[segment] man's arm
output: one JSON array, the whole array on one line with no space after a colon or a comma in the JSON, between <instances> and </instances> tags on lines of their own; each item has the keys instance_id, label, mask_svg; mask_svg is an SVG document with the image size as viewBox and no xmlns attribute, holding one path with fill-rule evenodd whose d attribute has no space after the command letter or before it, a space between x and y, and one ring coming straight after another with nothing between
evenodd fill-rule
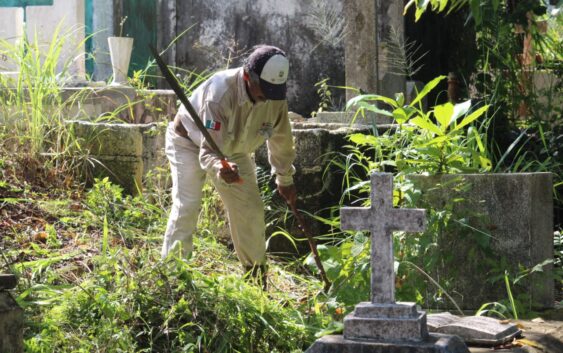
<instances>
[{"instance_id":1,"label":"man's arm","mask_svg":"<svg viewBox=\"0 0 563 353\"><path fill-rule=\"evenodd\" d=\"M288 116L287 102L284 102L275 123L272 136L267 142L269 163L272 165L272 173L276 175L276 183L280 194L290 205L296 201L296 191L293 182L293 177L295 170L293 164L296 155L293 141L293 137Z\"/></svg>"},{"instance_id":2,"label":"man's arm","mask_svg":"<svg viewBox=\"0 0 563 353\"><path fill-rule=\"evenodd\" d=\"M226 168L222 165L220 157L214 152L206 138L202 135L199 158L201 167L206 171L215 175L229 184L240 180L236 164L230 162L231 168ZM227 113L221 108L219 104L212 102L205 102L200 112L200 116L209 133L218 147L223 150L223 134L228 122Z\"/></svg>"}]
</instances>

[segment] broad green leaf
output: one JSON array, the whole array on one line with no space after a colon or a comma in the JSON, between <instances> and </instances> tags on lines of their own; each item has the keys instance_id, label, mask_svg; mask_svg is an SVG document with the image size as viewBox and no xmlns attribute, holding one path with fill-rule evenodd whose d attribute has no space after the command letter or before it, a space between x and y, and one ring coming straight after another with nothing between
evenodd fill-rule
<instances>
[{"instance_id":1,"label":"broad green leaf","mask_svg":"<svg viewBox=\"0 0 563 353\"><path fill-rule=\"evenodd\" d=\"M448 102L444 104L436 106L434 109L434 116L435 116L440 128L442 132L446 131L454 112L454 108L453 104Z\"/></svg>"},{"instance_id":2,"label":"broad green leaf","mask_svg":"<svg viewBox=\"0 0 563 353\"><path fill-rule=\"evenodd\" d=\"M394 110L392 115L398 124L402 124L406 122L408 119L408 117L404 109L402 108L398 108Z\"/></svg>"},{"instance_id":3,"label":"broad green leaf","mask_svg":"<svg viewBox=\"0 0 563 353\"><path fill-rule=\"evenodd\" d=\"M370 102L381 101L390 105L394 108L398 108L397 102L390 98L384 96L372 94L367 94L365 95L361 95L354 97L348 101L346 105L346 109L348 109L353 106L358 104L360 102Z\"/></svg>"},{"instance_id":4,"label":"broad green leaf","mask_svg":"<svg viewBox=\"0 0 563 353\"><path fill-rule=\"evenodd\" d=\"M482 169L484 170L482 171L488 171L492 168L492 164L491 160L481 155L479 157L479 161Z\"/></svg>"},{"instance_id":5,"label":"broad green leaf","mask_svg":"<svg viewBox=\"0 0 563 353\"><path fill-rule=\"evenodd\" d=\"M366 102L360 102L356 105L360 108L369 111L391 117L394 115L392 113L386 110L378 108L375 104L370 104Z\"/></svg>"},{"instance_id":6,"label":"broad green leaf","mask_svg":"<svg viewBox=\"0 0 563 353\"><path fill-rule=\"evenodd\" d=\"M427 118L425 117L418 116L413 119L410 120L411 123L427 131L430 131L438 135L444 135L444 133L434 124Z\"/></svg>"},{"instance_id":7,"label":"broad green leaf","mask_svg":"<svg viewBox=\"0 0 563 353\"><path fill-rule=\"evenodd\" d=\"M417 22L420 18L424 12L424 10L420 8L417 7L415 14L415 22Z\"/></svg>"},{"instance_id":8,"label":"broad green leaf","mask_svg":"<svg viewBox=\"0 0 563 353\"><path fill-rule=\"evenodd\" d=\"M481 0L470 0L470 4L471 12L474 18L475 22L475 23L478 27L482 22L482 17L480 4Z\"/></svg>"},{"instance_id":9,"label":"broad green leaf","mask_svg":"<svg viewBox=\"0 0 563 353\"><path fill-rule=\"evenodd\" d=\"M403 93L401 92L395 94L395 100L398 106L401 107L405 104L405 98Z\"/></svg>"},{"instance_id":10,"label":"broad green leaf","mask_svg":"<svg viewBox=\"0 0 563 353\"><path fill-rule=\"evenodd\" d=\"M418 110L413 107L409 106L406 106L402 108L405 112L408 120L409 119L410 119L414 113L415 114L417 111Z\"/></svg>"},{"instance_id":11,"label":"broad green leaf","mask_svg":"<svg viewBox=\"0 0 563 353\"><path fill-rule=\"evenodd\" d=\"M478 146L481 153L483 153L485 152L485 148L477 129L473 128L470 128L468 132L468 137L471 133L473 135L476 141Z\"/></svg>"},{"instance_id":12,"label":"broad green leaf","mask_svg":"<svg viewBox=\"0 0 563 353\"><path fill-rule=\"evenodd\" d=\"M493 9L495 13L497 12L500 2L500 0L492 0Z\"/></svg>"},{"instance_id":13,"label":"broad green leaf","mask_svg":"<svg viewBox=\"0 0 563 353\"><path fill-rule=\"evenodd\" d=\"M421 10L426 10L426 8L430 2L430 0L420 0L422 1L418 1L417 4L418 8L423 9Z\"/></svg>"},{"instance_id":14,"label":"broad green leaf","mask_svg":"<svg viewBox=\"0 0 563 353\"><path fill-rule=\"evenodd\" d=\"M442 0L440 1L439 2L439 7L438 12L442 12L446 7L448 3L448 1Z\"/></svg>"},{"instance_id":15,"label":"broad green leaf","mask_svg":"<svg viewBox=\"0 0 563 353\"><path fill-rule=\"evenodd\" d=\"M358 145L376 145L377 143L377 139L375 136L358 133L354 134L349 137L350 141Z\"/></svg>"},{"instance_id":16,"label":"broad green leaf","mask_svg":"<svg viewBox=\"0 0 563 353\"><path fill-rule=\"evenodd\" d=\"M413 106L419 102L431 91L444 79L447 77L443 75L437 77L425 85L424 87L409 105Z\"/></svg>"},{"instance_id":17,"label":"broad green leaf","mask_svg":"<svg viewBox=\"0 0 563 353\"><path fill-rule=\"evenodd\" d=\"M460 124L455 127L453 131L458 130L469 124L480 117L483 114L487 111L490 105L485 105L463 119Z\"/></svg>"},{"instance_id":18,"label":"broad green leaf","mask_svg":"<svg viewBox=\"0 0 563 353\"><path fill-rule=\"evenodd\" d=\"M443 135L445 136L439 136L423 144L421 147L427 147L433 145L439 144L449 139L449 136Z\"/></svg>"},{"instance_id":19,"label":"broad green leaf","mask_svg":"<svg viewBox=\"0 0 563 353\"><path fill-rule=\"evenodd\" d=\"M454 109L453 116L450 122L451 124L454 120L455 122L459 117L464 115L468 112L471 107L471 100L464 101L466 102L455 104Z\"/></svg>"},{"instance_id":20,"label":"broad green leaf","mask_svg":"<svg viewBox=\"0 0 563 353\"><path fill-rule=\"evenodd\" d=\"M441 150L437 148L433 147L430 147L426 148L421 148L420 147L419 152L422 152L427 155L436 157L438 158L442 156Z\"/></svg>"},{"instance_id":21,"label":"broad green leaf","mask_svg":"<svg viewBox=\"0 0 563 353\"><path fill-rule=\"evenodd\" d=\"M411 6L416 4L416 0L409 0L409 1L404 7L403 15L406 15L408 11L408 10Z\"/></svg>"}]
</instances>

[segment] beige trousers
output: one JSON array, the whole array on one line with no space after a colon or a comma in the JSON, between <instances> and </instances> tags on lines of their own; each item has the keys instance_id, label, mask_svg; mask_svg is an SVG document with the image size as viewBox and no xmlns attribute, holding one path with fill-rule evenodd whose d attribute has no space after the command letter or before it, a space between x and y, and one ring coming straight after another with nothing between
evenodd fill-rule
<instances>
[{"instance_id":1,"label":"beige trousers","mask_svg":"<svg viewBox=\"0 0 563 353\"><path fill-rule=\"evenodd\" d=\"M166 154L170 162L172 181L172 205L168 221L161 254L164 259L176 246L181 245L183 256L188 257L193 249L193 234L196 228L201 205L202 190L206 175L205 171L201 169L199 162L199 147L189 140L175 133L171 123L166 131ZM239 174L243 180L243 184L228 184L218 179L216 175L209 175L224 204L227 212L232 241L238 257L243 266L251 266L265 264L265 237L264 206L258 189L254 162L249 155L238 155L229 160L238 165Z\"/></svg>"}]
</instances>

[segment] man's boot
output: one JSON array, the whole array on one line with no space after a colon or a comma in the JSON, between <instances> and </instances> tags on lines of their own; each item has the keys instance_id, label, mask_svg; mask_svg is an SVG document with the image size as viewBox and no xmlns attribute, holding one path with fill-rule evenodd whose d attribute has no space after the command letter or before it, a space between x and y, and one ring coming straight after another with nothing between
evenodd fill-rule
<instances>
[{"instance_id":1,"label":"man's boot","mask_svg":"<svg viewBox=\"0 0 563 353\"><path fill-rule=\"evenodd\" d=\"M254 283L260 286L266 292L268 287L267 284L267 265L255 265L253 266L245 266L245 273L243 278L248 282Z\"/></svg>"}]
</instances>

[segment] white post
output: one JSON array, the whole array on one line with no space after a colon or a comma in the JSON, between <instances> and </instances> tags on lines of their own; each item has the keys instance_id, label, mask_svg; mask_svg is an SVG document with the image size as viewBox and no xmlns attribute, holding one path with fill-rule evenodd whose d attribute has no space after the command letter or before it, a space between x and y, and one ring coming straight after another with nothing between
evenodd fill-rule
<instances>
[{"instance_id":1,"label":"white post","mask_svg":"<svg viewBox=\"0 0 563 353\"><path fill-rule=\"evenodd\" d=\"M69 72L76 80L84 80L85 76L85 48L84 44L85 34L85 0L54 0L53 6L33 6L27 7L27 34L30 41L37 40L46 47L51 43L55 31L58 25L62 22L60 36L66 36L58 66L58 70L62 70L66 62L70 63Z\"/></svg>"},{"instance_id":2,"label":"white post","mask_svg":"<svg viewBox=\"0 0 563 353\"><path fill-rule=\"evenodd\" d=\"M0 23L2 24L0 27L0 40L4 40L11 45L15 45L23 36L23 10L20 8L0 8ZM2 51L6 50L3 45L0 48L0 72L4 75L11 77L17 77L17 73L19 70L16 63L12 61L6 53L2 54Z\"/></svg>"}]
</instances>

